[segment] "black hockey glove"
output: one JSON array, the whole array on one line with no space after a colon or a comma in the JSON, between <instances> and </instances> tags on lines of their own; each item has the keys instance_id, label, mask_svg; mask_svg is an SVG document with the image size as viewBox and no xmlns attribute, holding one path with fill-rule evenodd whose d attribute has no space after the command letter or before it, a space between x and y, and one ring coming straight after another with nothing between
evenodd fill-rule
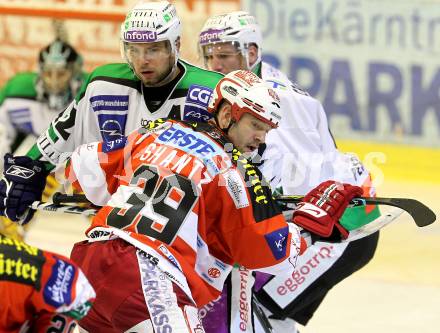
<instances>
[{"instance_id":1,"label":"black hockey glove","mask_svg":"<svg viewBox=\"0 0 440 333\"><path fill-rule=\"evenodd\" d=\"M41 200L42 195L46 182L46 178L49 173L46 169L43 162L39 161L35 161L26 156L14 156L10 154L6 154L4 158L4 177L0 181L0 214L15 222L22 224L28 223L36 212L28 207L35 201Z\"/></svg>"}]
</instances>

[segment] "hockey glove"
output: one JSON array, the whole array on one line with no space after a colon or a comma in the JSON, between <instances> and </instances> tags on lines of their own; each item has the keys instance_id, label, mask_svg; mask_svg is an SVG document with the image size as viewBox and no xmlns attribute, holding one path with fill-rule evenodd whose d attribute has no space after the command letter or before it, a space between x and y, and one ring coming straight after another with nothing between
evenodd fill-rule
<instances>
[{"instance_id":1,"label":"hockey glove","mask_svg":"<svg viewBox=\"0 0 440 333\"><path fill-rule=\"evenodd\" d=\"M43 162L39 161L35 161L26 156L14 156L10 154L6 154L4 158L4 178L0 180L0 215L4 215L13 221L21 224L25 224L31 220L35 211L28 208L35 201L41 200L42 195L46 182L46 178L49 173L46 169Z\"/></svg>"},{"instance_id":2,"label":"hockey glove","mask_svg":"<svg viewBox=\"0 0 440 333\"><path fill-rule=\"evenodd\" d=\"M325 181L312 190L306 195L293 214L293 222L311 233L319 236L326 241L339 241L348 237L349 233L339 222L339 220L352 199L362 195L363 191L360 187L347 184L343 184L332 181Z\"/></svg>"}]
</instances>

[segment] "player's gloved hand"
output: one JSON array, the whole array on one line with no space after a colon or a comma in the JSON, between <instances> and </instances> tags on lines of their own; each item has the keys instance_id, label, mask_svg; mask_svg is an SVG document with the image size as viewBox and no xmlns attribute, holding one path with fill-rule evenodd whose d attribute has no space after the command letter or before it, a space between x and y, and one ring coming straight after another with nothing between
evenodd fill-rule
<instances>
[{"instance_id":1,"label":"player's gloved hand","mask_svg":"<svg viewBox=\"0 0 440 333\"><path fill-rule=\"evenodd\" d=\"M28 208L35 201L41 200L43 190L46 182L46 178L49 173L46 169L43 162L39 161L35 161L26 156L14 156L10 154L6 154L4 158L4 177L0 181L0 215L4 215L13 221L21 224L25 224L31 220L35 211Z\"/></svg>"},{"instance_id":2,"label":"player's gloved hand","mask_svg":"<svg viewBox=\"0 0 440 333\"><path fill-rule=\"evenodd\" d=\"M343 184L333 181L325 181L312 190L306 195L293 214L293 222L308 231L323 238L326 241L339 241L348 237L349 233L338 221L353 198L361 196L363 192L360 187L347 184Z\"/></svg>"}]
</instances>

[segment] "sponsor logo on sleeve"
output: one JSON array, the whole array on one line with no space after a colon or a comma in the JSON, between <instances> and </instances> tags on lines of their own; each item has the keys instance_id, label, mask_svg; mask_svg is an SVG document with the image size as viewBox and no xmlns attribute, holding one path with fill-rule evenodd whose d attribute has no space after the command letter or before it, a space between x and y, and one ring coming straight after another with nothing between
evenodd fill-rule
<instances>
[{"instance_id":1,"label":"sponsor logo on sleeve","mask_svg":"<svg viewBox=\"0 0 440 333\"><path fill-rule=\"evenodd\" d=\"M207 110L208 104L213 91L212 89L204 86L196 85L191 85L189 89L186 97L184 109L183 120L187 121L191 121L204 122L208 121L212 116Z\"/></svg>"},{"instance_id":2,"label":"sponsor logo on sleeve","mask_svg":"<svg viewBox=\"0 0 440 333\"><path fill-rule=\"evenodd\" d=\"M124 135L128 109L129 105L129 95L98 95L90 98L90 104L98 119L99 128L104 141L112 141L120 138Z\"/></svg>"},{"instance_id":3,"label":"sponsor logo on sleeve","mask_svg":"<svg viewBox=\"0 0 440 333\"><path fill-rule=\"evenodd\" d=\"M44 300L49 304L56 308L57 308L66 304L70 304L72 300L72 294L71 296L76 270L76 268L72 265L60 259L57 259L56 262L52 268L52 272L50 277L44 289Z\"/></svg>"},{"instance_id":4,"label":"sponsor logo on sleeve","mask_svg":"<svg viewBox=\"0 0 440 333\"><path fill-rule=\"evenodd\" d=\"M103 115L98 115L98 120L101 134L104 141L112 141L123 137L125 130L125 126L127 115L118 115L112 114L114 115L101 114Z\"/></svg>"},{"instance_id":5,"label":"sponsor logo on sleeve","mask_svg":"<svg viewBox=\"0 0 440 333\"><path fill-rule=\"evenodd\" d=\"M212 278L216 278L220 277L221 274L219 269L214 267L212 267L208 269L208 275Z\"/></svg>"},{"instance_id":6,"label":"sponsor logo on sleeve","mask_svg":"<svg viewBox=\"0 0 440 333\"><path fill-rule=\"evenodd\" d=\"M127 142L127 138L124 136L123 136L118 139L110 141L107 141L103 142L102 148L103 152L107 153L112 151L120 149L124 147L126 147L125 146Z\"/></svg>"},{"instance_id":7,"label":"sponsor logo on sleeve","mask_svg":"<svg viewBox=\"0 0 440 333\"><path fill-rule=\"evenodd\" d=\"M181 270L181 266L179 265L178 261L174 256L168 249L165 245L161 244L158 249L159 249L166 258L168 258L169 261L180 270Z\"/></svg>"},{"instance_id":8,"label":"sponsor logo on sleeve","mask_svg":"<svg viewBox=\"0 0 440 333\"><path fill-rule=\"evenodd\" d=\"M90 103L92 108L94 112L105 111L127 111L129 104L129 95L98 95L90 98Z\"/></svg>"},{"instance_id":9,"label":"sponsor logo on sleeve","mask_svg":"<svg viewBox=\"0 0 440 333\"><path fill-rule=\"evenodd\" d=\"M243 183L239 174L233 170L229 170L225 175L225 184L226 188L232 199L234 203L237 208L243 208L249 206L249 202L246 189Z\"/></svg>"},{"instance_id":10,"label":"sponsor logo on sleeve","mask_svg":"<svg viewBox=\"0 0 440 333\"><path fill-rule=\"evenodd\" d=\"M275 258L278 260L284 257L286 254L288 235L288 228L287 226L282 228L265 235L266 242L267 242Z\"/></svg>"}]
</instances>

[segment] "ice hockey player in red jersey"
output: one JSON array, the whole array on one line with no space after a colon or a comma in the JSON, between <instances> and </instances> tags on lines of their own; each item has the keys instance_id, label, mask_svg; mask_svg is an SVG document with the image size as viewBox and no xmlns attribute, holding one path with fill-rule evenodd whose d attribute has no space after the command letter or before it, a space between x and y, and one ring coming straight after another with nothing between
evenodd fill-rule
<instances>
[{"instance_id":1,"label":"ice hockey player in red jersey","mask_svg":"<svg viewBox=\"0 0 440 333\"><path fill-rule=\"evenodd\" d=\"M70 333L76 325L74 319L81 319L91 307L95 292L82 272L72 261L60 255L31 246L21 241L10 238L0 234L0 333L23 333L27 332L38 333L48 333L53 332Z\"/></svg>"},{"instance_id":2,"label":"ice hockey player in red jersey","mask_svg":"<svg viewBox=\"0 0 440 333\"><path fill-rule=\"evenodd\" d=\"M273 274L294 268L295 260L305 243L297 226L286 221L271 196L271 191L259 172L245 157L263 143L268 132L279 124L280 118L280 101L275 91L254 74L247 71L234 71L218 82L210 101L209 108L214 117L210 124L185 122L176 120L158 120L145 123L142 128L118 140L80 146L72 155L65 173L75 186L82 189L92 203L102 206L86 233L89 239L74 246L71 257L85 272L97 292L96 300L89 314L78 324L87 332L204 332L196 309L219 296L226 278L235 264ZM311 191L302 207L294 217L302 227L324 237L331 236L345 237L346 233L338 223L339 218L351 199L363 191L358 187L327 182Z\"/></svg>"}]
</instances>

